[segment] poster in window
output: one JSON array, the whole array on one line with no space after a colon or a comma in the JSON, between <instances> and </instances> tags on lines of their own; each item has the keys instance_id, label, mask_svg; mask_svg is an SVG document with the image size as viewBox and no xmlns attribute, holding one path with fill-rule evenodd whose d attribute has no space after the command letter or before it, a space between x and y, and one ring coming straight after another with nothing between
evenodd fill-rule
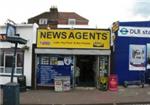
<instances>
[{"instance_id":1,"label":"poster in window","mask_svg":"<svg viewBox=\"0 0 150 105\"><path fill-rule=\"evenodd\" d=\"M145 68L146 58L146 46L144 45L130 45L129 48L129 70L134 71L143 71L147 68Z\"/></svg>"},{"instance_id":2,"label":"poster in window","mask_svg":"<svg viewBox=\"0 0 150 105\"><path fill-rule=\"evenodd\" d=\"M72 58L70 57L64 57L64 64L67 65L71 65L72 61Z\"/></svg>"},{"instance_id":3,"label":"poster in window","mask_svg":"<svg viewBox=\"0 0 150 105\"><path fill-rule=\"evenodd\" d=\"M54 78L57 76L71 76L71 66L57 65L45 65L41 64L39 65L38 66L37 77L37 81L38 85L44 85L42 86L46 85L44 86L50 85L54 85Z\"/></svg>"},{"instance_id":4,"label":"poster in window","mask_svg":"<svg viewBox=\"0 0 150 105\"><path fill-rule=\"evenodd\" d=\"M50 57L50 65L58 65L58 57Z\"/></svg>"},{"instance_id":5,"label":"poster in window","mask_svg":"<svg viewBox=\"0 0 150 105\"><path fill-rule=\"evenodd\" d=\"M148 44L147 45L147 69L150 69L150 43Z\"/></svg>"}]
</instances>

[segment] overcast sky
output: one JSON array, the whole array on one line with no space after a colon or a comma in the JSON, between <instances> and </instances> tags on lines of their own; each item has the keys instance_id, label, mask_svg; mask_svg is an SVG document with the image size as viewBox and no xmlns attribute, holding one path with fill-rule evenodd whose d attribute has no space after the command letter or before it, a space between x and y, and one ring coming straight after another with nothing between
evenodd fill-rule
<instances>
[{"instance_id":1,"label":"overcast sky","mask_svg":"<svg viewBox=\"0 0 150 105\"><path fill-rule=\"evenodd\" d=\"M27 22L27 19L37 15L41 14L42 12L49 11L50 7L53 6L57 6L59 12L75 12L89 20L89 25L92 27L104 28L108 28L114 21L145 21L150 20L150 1L148 0L0 0L0 25L4 24L8 18L16 22L17 23Z\"/></svg>"}]
</instances>

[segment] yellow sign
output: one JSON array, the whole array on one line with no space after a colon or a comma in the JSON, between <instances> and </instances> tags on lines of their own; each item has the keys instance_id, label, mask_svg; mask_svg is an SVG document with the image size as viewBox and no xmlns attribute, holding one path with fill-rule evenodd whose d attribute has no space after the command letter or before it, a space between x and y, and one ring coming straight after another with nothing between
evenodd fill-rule
<instances>
[{"instance_id":1,"label":"yellow sign","mask_svg":"<svg viewBox=\"0 0 150 105\"><path fill-rule=\"evenodd\" d=\"M112 31L113 33L119 30L119 22L117 21L118 22L114 22L112 27Z\"/></svg>"},{"instance_id":2,"label":"yellow sign","mask_svg":"<svg viewBox=\"0 0 150 105\"><path fill-rule=\"evenodd\" d=\"M71 30L57 29L53 30L43 29L38 29L37 38L37 47L42 48L81 48L104 49L110 49L110 30Z\"/></svg>"}]
</instances>

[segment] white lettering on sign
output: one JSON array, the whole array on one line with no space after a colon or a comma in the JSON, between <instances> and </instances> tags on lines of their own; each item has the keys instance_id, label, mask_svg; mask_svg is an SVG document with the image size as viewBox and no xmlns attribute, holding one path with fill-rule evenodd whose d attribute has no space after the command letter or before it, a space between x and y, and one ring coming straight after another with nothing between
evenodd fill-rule
<instances>
[{"instance_id":1,"label":"white lettering on sign","mask_svg":"<svg viewBox=\"0 0 150 105\"><path fill-rule=\"evenodd\" d=\"M120 26L118 32L118 36L127 37L150 37L150 28L146 27L136 27L124 26Z\"/></svg>"}]
</instances>

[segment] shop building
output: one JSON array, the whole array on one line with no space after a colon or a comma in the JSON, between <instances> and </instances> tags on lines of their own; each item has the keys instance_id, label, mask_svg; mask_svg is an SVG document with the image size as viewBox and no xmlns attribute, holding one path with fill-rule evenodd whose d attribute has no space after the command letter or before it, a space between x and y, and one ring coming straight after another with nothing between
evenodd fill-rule
<instances>
[{"instance_id":1,"label":"shop building","mask_svg":"<svg viewBox=\"0 0 150 105\"><path fill-rule=\"evenodd\" d=\"M25 45L21 44L19 44L16 52L15 64L14 77L14 82L17 82L17 77L21 75L24 75L26 78L26 85L27 87L31 87L32 81L32 65L33 59L32 61L33 55L32 57L33 51L33 44L37 43L36 42L36 33L38 26L37 24L17 24L16 27L16 34L19 34L21 38L22 38L28 41L27 42ZM9 82L10 82L12 69L13 65L13 61L14 51L15 44L13 43L8 42L4 42L0 41L0 85L3 85ZM2 25L4 26L0 26L0 34L6 34L6 25Z\"/></svg>"},{"instance_id":2,"label":"shop building","mask_svg":"<svg viewBox=\"0 0 150 105\"><path fill-rule=\"evenodd\" d=\"M99 77L104 75L108 76L110 71L110 53L111 55L110 46L110 30L108 29L86 29L89 27L88 24L89 20L81 16L74 12L59 12L57 8L56 7L52 7L51 6L50 11L44 12L38 15L28 19L28 23L36 23L40 26L39 27L37 34L37 41L36 46L34 51L35 53L35 63L33 71L35 75L33 75L33 83L35 84L31 85L35 88L42 87L53 87L55 84L55 77L64 76L66 76L70 78L70 82L72 87L75 87L76 83L75 76L75 69L77 65L80 69L80 73L79 82L78 86L84 86L88 87L89 86L98 87L99 85Z\"/></svg>"},{"instance_id":3,"label":"shop building","mask_svg":"<svg viewBox=\"0 0 150 105\"><path fill-rule=\"evenodd\" d=\"M17 49L17 55L15 65L14 81L17 82L17 77L21 75L26 75L26 85L33 88L48 87L54 87L56 77L65 77L69 78L70 86L71 87L81 86L86 87L92 86L93 87L99 87L99 78L102 76L108 76L110 72L110 57L111 53L110 48L110 30L108 29L61 29L57 29L58 24L66 25L88 25L88 20L72 12L70 13L58 12L56 8L52 8L50 12L43 13L48 17L43 17L43 14L39 15L28 20L29 23L39 23L39 29L37 24L25 24L17 25L17 33L23 38L27 40L27 45L19 45ZM14 45L10 43L6 42L0 42L0 58L2 62L0 62L0 85L10 82L11 66L12 68L11 62L14 51L13 52ZM75 71L77 65L80 69L79 82L76 86ZM6 34L6 26L1 26L0 34ZM56 17L53 17L53 15L56 11L57 13ZM72 23L70 24L70 19Z\"/></svg>"},{"instance_id":4,"label":"shop building","mask_svg":"<svg viewBox=\"0 0 150 105\"><path fill-rule=\"evenodd\" d=\"M150 70L149 62L149 58L150 34L150 22L148 21L141 21L137 22L117 22L117 26L115 23L113 28L114 30L114 42L113 55L113 59L112 63L113 67L113 71L118 75L119 84L124 84L125 81L134 81L143 80L147 83L149 81L150 77L150 73L149 68Z\"/></svg>"},{"instance_id":5,"label":"shop building","mask_svg":"<svg viewBox=\"0 0 150 105\"><path fill-rule=\"evenodd\" d=\"M35 74L34 79L35 77L34 84L35 88L42 87L47 87L54 86L54 83L55 77L64 76L68 76L70 79L71 87L81 86L86 87L92 86L93 87L99 87L99 80L100 76L108 76L110 72L110 53L111 55L110 46L110 30L108 29L53 29L50 30L46 29L38 29L37 34L37 41L35 51ZM77 65L80 69L79 83L76 86L75 73L76 67Z\"/></svg>"}]
</instances>

